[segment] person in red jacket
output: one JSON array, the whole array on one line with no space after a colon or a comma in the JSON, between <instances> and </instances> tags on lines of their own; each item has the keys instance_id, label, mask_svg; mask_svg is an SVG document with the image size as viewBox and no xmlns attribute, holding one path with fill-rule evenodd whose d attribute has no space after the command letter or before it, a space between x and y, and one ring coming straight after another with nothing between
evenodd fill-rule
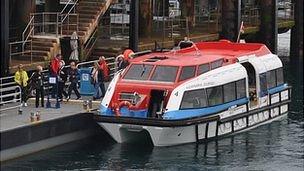
<instances>
[{"instance_id":1,"label":"person in red jacket","mask_svg":"<svg viewBox=\"0 0 304 171\"><path fill-rule=\"evenodd\" d=\"M62 60L61 58L62 58L60 54L57 55L52 59L50 67L51 75L52 76L58 76L58 75L60 69L60 65L62 64L60 64Z\"/></svg>"},{"instance_id":2,"label":"person in red jacket","mask_svg":"<svg viewBox=\"0 0 304 171\"><path fill-rule=\"evenodd\" d=\"M56 84L53 84L52 87L52 91L51 95L53 95L50 97L55 98L55 94L58 94L58 79L60 68L62 64L63 63L62 58L60 54L58 54L51 60L50 65L50 77L55 77L56 79Z\"/></svg>"},{"instance_id":3,"label":"person in red jacket","mask_svg":"<svg viewBox=\"0 0 304 171\"><path fill-rule=\"evenodd\" d=\"M109 68L106 62L106 60L104 56L100 56L102 57L99 57L99 62L98 60L99 67L103 72L104 77L104 81L109 81Z\"/></svg>"}]
</instances>

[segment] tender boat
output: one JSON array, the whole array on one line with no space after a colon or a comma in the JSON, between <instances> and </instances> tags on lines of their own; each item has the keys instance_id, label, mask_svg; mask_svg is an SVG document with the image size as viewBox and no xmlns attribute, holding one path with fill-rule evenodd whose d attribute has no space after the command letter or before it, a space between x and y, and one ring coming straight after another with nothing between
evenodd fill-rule
<instances>
[{"instance_id":1,"label":"tender boat","mask_svg":"<svg viewBox=\"0 0 304 171\"><path fill-rule=\"evenodd\" d=\"M202 42L196 43L188 42L181 42L178 47L166 52L152 52L132 59L129 66L123 70L116 73L107 90L106 95L100 104L100 114L95 116L95 120L119 143L132 142L143 135L151 139L155 146L170 146L203 141L248 130L283 117L288 113L291 93L291 87L286 84L284 80L282 63L278 56L271 53L265 45L256 43L235 43L225 40L215 42Z\"/></svg>"}]
</instances>

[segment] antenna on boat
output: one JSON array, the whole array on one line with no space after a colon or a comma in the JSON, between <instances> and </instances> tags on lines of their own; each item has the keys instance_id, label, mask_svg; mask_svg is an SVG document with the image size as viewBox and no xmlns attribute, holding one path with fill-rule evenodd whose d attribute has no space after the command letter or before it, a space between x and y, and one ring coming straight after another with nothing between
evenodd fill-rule
<instances>
[{"instance_id":1,"label":"antenna on boat","mask_svg":"<svg viewBox=\"0 0 304 171\"><path fill-rule=\"evenodd\" d=\"M245 32L244 29L244 24L242 20L240 27L237 39L236 43L239 43L240 42L240 38L241 34Z\"/></svg>"}]
</instances>

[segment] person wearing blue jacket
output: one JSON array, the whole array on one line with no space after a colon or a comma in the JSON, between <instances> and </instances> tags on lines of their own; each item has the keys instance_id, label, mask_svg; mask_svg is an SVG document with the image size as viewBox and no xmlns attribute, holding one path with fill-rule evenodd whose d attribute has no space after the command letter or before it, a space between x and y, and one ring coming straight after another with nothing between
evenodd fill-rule
<instances>
[{"instance_id":1,"label":"person wearing blue jacket","mask_svg":"<svg viewBox=\"0 0 304 171\"><path fill-rule=\"evenodd\" d=\"M68 77L71 84L70 85L68 89L68 96L67 100L69 100L71 96L72 90L74 91L77 97L76 100L80 99L81 97L80 93L79 93L77 85L78 85L78 81L80 76L79 71L76 66L75 62L71 62L70 65L71 67L68 72Z\"/></svg>"}]
</instances>

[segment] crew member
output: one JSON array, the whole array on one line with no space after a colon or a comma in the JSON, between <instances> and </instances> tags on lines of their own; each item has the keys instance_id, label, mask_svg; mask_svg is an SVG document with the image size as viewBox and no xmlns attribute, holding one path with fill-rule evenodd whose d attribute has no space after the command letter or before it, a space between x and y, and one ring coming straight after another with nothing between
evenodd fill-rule
<instances>
[{"instance_id":1,"label":"crew member","mask_svg":"<svg viewBox=\"0 0 304 171\"><path fill-rule=\"evenodd\" d=\"M70 65L71 67L68 72L68 75L70 83L71 83L68 90L68 96L67 100L69 100L71 96L72 90L74 91L77 97L76 100L80 99L81 97L80 93L79 92L77 87L79 78L79 72L76 66L75 62L71 62Z\"/></svg>"},{"instance_id":2,"label":"crew member","mask_svg":"<svg viewBox=\"0 0 304 171\"><path fill-rule=\"evenodd\" d=\"M39 106L39 97L41 100L41 107L44 107L44 76L42 72L43 70L42 66L37 66L37 68L36 70L33 74L31 78L31 79L33 86L33 88L36 90L35 105L37 109Z\"/></svg>"}]
</instances>

